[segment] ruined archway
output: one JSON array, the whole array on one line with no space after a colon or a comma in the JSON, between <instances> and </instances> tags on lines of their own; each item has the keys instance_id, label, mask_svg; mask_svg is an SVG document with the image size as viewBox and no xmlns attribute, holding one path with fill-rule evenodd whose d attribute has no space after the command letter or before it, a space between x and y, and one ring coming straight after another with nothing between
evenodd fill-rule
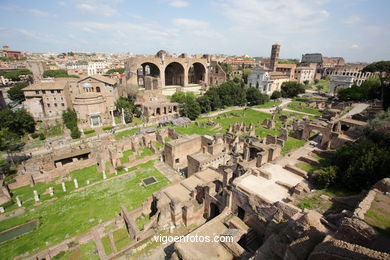
<instances>
[{"instance_id":1,"label":"ruined archway","mask_svg":"<svg viewBox=\"0 0 390 260\"><path fill-rule=\"evenodd\" d=\"M184 68L180 63L176 62L171 62L173 63L168 64L165 69L165 86L173 85L177 85L184 86Z\"/></svg>"},{"instance_id":2,"label":"ruined archway","mask_svg":"<svg viewBox=\"0 0 390 260\"><path fill-rule=\"evenodd\" d=\"M194 62L189 69L188 74L188 83L191 84L199 84L202 82L200 81L205 81L205 78L206 70L203 64L202 64L198 62Z\"/></svg>"},{"instance_id":3,"label":"ruined archway","mask_svg":"<svg viewBox=\"0 0 390 260\"><path fill-rule=\"evenodd\" d=\"M153 64L155 63L145 62L140 65L137 70L137 80L139 87L144 87L145 81L145 76L150 76L156 78L160 78L160 70L157 65Z\"/></svg>"}]
</instances>

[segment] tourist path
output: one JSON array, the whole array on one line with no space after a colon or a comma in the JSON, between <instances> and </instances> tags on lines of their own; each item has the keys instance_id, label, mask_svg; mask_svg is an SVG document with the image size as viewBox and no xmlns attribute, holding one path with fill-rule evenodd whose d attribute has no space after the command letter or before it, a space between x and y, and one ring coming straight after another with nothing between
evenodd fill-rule
<instances>
[{"instance_id":1,"label":"tourist path","mask_svg":"<svg viewBox=\"0 0 390 260\"><path fill-rule=\"evenodd\" d=\"M349 117L353 115L358 114L365 110L365 109L370 106L369 105L368 103L360 103L353 105L353 108L347 113L341 117L341 119Z\"/></svg>"}]
</instances>

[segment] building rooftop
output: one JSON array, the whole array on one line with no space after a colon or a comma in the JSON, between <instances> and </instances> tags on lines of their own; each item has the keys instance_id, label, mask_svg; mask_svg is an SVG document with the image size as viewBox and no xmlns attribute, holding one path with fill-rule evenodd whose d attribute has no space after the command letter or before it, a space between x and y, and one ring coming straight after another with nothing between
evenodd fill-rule
<instances>
[{"instance_id":1,"label":"building rooftop","mask_svg":"<svg viewBox=\"0 0 390 260\"><path fill-rule=\"evenodd\" d=\"M36 83L35 83L24 88L23 87L23 91L36 90L60 90L64 89L68 82L72 81L72 79L70 78L57 78L59 79L44 80L40 82Z\"/></svg>"},{"instance_id":2,"label":"building rooftop","mask_svg":"<svg viewBox=\"0 0 390 260\"><path fill-rule=\"evenodd\" d=\"M78 81L79 82L81 82L89 78L90 78L106 83L112 85L114 85L118 82L114 79L108 78L109 77L102 76L98 74L93 75L89 76L88 76Z\"/></svg>"}]
</instances>

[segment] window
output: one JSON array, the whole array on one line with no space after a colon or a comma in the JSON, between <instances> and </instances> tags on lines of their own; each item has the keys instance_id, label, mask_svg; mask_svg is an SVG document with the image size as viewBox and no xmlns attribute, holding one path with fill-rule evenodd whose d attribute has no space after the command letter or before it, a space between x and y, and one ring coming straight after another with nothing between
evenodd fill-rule
<instances>
[{"instance_id":1,"label":"window","mask_svg":"<svg viewBox=\"0 0 390 260\"><path fill-rule=\"evenodd\" d=\"M54 93L54 90L51 90L51 93Z\"/></svg>"},{"instance_id":2,"label":"window","mask_svg":"<svg viewBox=\"0 0 390 260\"><path fill-rule=\"evenodd\" d=\"M96 88L96 92L101 92L100 87L97 86Z\"/></svg>"},{"instance_id":3,"label":"window","mask_svg":"<svg viewBox=\"0 0 390 260\"><path fill-rule=\"evenodd\" d=\"M57 107L57 103L54 103L54 106Z\"/></svg>"},{"instance_id":4,"label":"window","mask_svg":"<svg viewBox=\"0 0 390 260\"><path fill-rule=\"evenodd\" d=\"M35 91L36 95L37 94L41 93L39 91Z\"/></svg>"},{"instance_id":5,"label":"window","mask_svg":"<svg viewBox=\"0 0 390 260\"><path fill-rule=\"evenodd\" d=\"M61 91L59 90L57 90L57 93L61 93Z\"/></svg>"},{"instance_id":6,"label":"window","mask_svg":"<svg viewBox=\"0 0 390 260\"><path fill-rule=\"evenodd\" d=\"M48 102L47 107L50 107L50 104Z\"/></svg>"},{"instance_id":7,"label":"window","mask_svg":"<svg viewBox=\"0 0 390 260\"><path fill-rule=\"evenodd\" d=\"M62 105L62 107L66 106L63 104L65 103L60 104Z\"/></svg>"},{"instance_id":8,"label":"window","mask_svg":"<svg viewBox=\"0 0 390 260\"><path fill-rule=\"evenodd\" d=\"M44 94L46 94L46 91L44 90L41 92Z\"/></svg>"},{"instance_id":9,"label":"window","mask_svg":"<svg viewBox=\"0 0 390 260\"><path fill-rule=\"evenodd\" d=\"M176 160L175 158L175 163L179 163L180 161L178 157Z\"/></svg>"}]
</instances>

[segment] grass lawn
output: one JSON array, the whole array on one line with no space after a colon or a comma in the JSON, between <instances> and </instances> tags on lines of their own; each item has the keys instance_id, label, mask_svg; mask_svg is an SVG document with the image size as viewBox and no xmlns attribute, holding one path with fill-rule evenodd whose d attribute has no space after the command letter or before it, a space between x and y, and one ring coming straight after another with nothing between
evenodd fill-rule
<instances>
[{"instance_id":1,"label":"grass lawn","mask_svg":"<svg viewBox=\"0 0 390 260\"><path fill-rule=\"evenodd\" d=\"M133 155L134 152L132 150L128 150L123 152L123 156L124 157L120 158L121 163L124 164L129 162L129 161L128 157L132 155Z\"/></svg>"},{"instance_id":2,"label":"grass lawn","mask_svg":"<svg viewBox=\"0 0 390 260\"><path fill-rule=\"evenodd\" d=\"M260 105L253 106L253 107L258 108L269 108L280 105L283 102L279 101L274 101L272 100L264 104Z\"/></svg>"},{"instance_id":3,"label":"grass lawn","mask_svg":"<svg viewBox=\"0 0 390 260\"><path fill-rule=\"evenodd\" d=\"M119 250L120 250L129 244L132 240L128 235L128 233L126 229L124 228L120 229L119 229L113 232L113 237L115 245L118 251Z\"/></svg>"},{"instance_id":4,"label":"grass lawn","mask_svg":"<svg viewBox=\"0 0 390 260\"><path fill-rule=\"evenodd\" d=\"M282 149L282 153L283 155L294 149L301 147L305 144L305 142L307 141L303 140L296 139L292 137L288 137L287 141L285 143L283 148Z\"/></svg>"},{"instance_id":5,"label":"grass lawn","mask_svg":"<svg viewBox=\"0 0 390 260\"><path fill-rule=\"evenodd\" d=\"M145 147L141 149L143 150L142 151L141 154L140 154L136 156L136 160L139 160L147 156L150 156L155 154L149 149L150 148Z\"/></svg>"},{"instance_id":6,"label":"grass lawn","mask_svg":"<svg viewBox=\"0 0 390 260\"><path fill-rule=\"evenodd\" d=\"M319 190L313 191L307 196L296 201L294 204L298 207L302 209L314 209L322 214L327 215L327 214L339 212L344 209L353 210L347 206L343 204L334 202L321 198L321 195L325 195L331 198L337 197L341 197L353 195L353 193L346 191L338 189L330 188Z\"/></svg>"},{"instance_id":7,"label":"grass lawn","mask_svg":"<svg viewBox=\"0 0 390 260\"><path fill-rule=\"evenodd\" d=\"M144 224L150 220L150 219L149 215L142 215L136 219L137 228L141 231L144 229Z\"/></svg>"},{"instance_id":8,"label":"grass lawn","mask_svg":"<svg viewBox=\"0 0 390 260\"><path fill-rule=\"evenodd\" d=\"M97 165L93 165L88 167L80 169L70 172L70 177L71 175L72 179L77 179L79 186L79 187L87 185L86 184L88 179L91 183L104 179L102 173L97 171Z\"/></svg>"},{"instance_id":9,"label":"grass lawn","mask_svg":"<svg viewBox=\"0 0 390 260\"><path fill-rule=\"evenodd\" d=\"M304 162L299 162L295 164L296 167L303 170L307 172L309 172L314 169L314 165L313 167L311 164Z\"/></svg>"},{"instance_id":10,"label":"grass lawn","mask_svg":"<svg viewBox=\"0 0 390 260\"><path fill-rule=\"evenodd\" d=\"M306 103L294 100L288 104L288 108L293 110L316 115L321 115L321 113L318 109L314 108L312 108L308 107Z\"/></svg>"},{"instance_id":11,"label":"grass lawn","mask_svg":"<svg viewBox=\"0 0 390 260\"><path fill-rule=\"evenodd\" d=\"M85 243L74 249L65 252L61 252L52 258L54 260L65 260L82 259L89 260L89 259L93 260L96 259L96 260L100 259L97 253L97 251L96 244L92 241Z\"/></svg>"},{"instance_id":12,"label":"grass lawn","mask_svg":"<svg viewBox=\"0 0 390 260\"><path fill-rule=\"evenodd\" d=\"M167 185L169 182L164 176L153 167L153 160L141 166L134 176L109 180L106 181L79 192L68 193L64 196L60 197L56 200L32 207L26 209L24 214L4 220L0 222L0 231L8 229L17 225L25 223L34 219L39 219L40 223L39 227L33 231L13 240L1 244L0 251L1 259L11 259L18 255L27 253L32 254L54 245L68 238L84 233L94 226L101 222L114 218L120 210L120 205L124 205L129 210L139 207L146 198L156 191ZM159 182L145 187L139 185L141 180L150 176L155 177Z\"/></svg>"},{"instance_id":13,"label":"grass lawn","mask_svg":"<svg viewBox=\"0 0 390 260\"><path fill-rule=\"evenodd\" d=\"M106 255L110 255L112 253L112 249L110 243L109 238L107 235L103 237L102 238L101 240L104 247L104 248Z\"/></svg>"},{"instance_id":14,"label":"grass lawn","mask_svg":"<svg viewBox=\"0 0 390 260\"><path fill-rule=\"evenodd\" d=\"M369 224L376 228L378 231L387 236L390 237L390 197L380 193L377 193L377 194L365 216L365 221Z\"/></svg>"},{"instance_id":15,"label":"grass lawn","mask_svg":"<svg viewBox=\"0 0 390 260\"><path fill-rule=\"evenodd\" d=\"M236 110L224 113L218 116L212 117L206 117L200 118L196 120L199 124L205 123L210 119L217 123L221 124L221 128L216 128L213 126L207 126L207 125L203 128L195 125L195 122L188 123L188 128L176 126L172 127L180 134L184 134L188 135L195 134L206 135L204 134L213 135L219 133L225 133L229 126L237 122L244 122L248 125L251 123L259 125L260 121L260 125L264 119L273 117L269 114L254 110L250 109L244 110ZM241 116L241 117L232 116L231 113L234 113ZM227 116L226 118L224 117L225 113Z\"/></svg>"},{"instance_id":16,"label":"grass lawn","mask_svg":"<svg viewBox=\"0 0 390 260\"><path fill-rule=\"evenodd\" d=\"M115 133L115 138L116 140L120 140L122 137L130 135L134 135L139 129L140 128L133 128L135 129L131 129L120 132L116 134Z\"/></svg>"}]
</instances>

